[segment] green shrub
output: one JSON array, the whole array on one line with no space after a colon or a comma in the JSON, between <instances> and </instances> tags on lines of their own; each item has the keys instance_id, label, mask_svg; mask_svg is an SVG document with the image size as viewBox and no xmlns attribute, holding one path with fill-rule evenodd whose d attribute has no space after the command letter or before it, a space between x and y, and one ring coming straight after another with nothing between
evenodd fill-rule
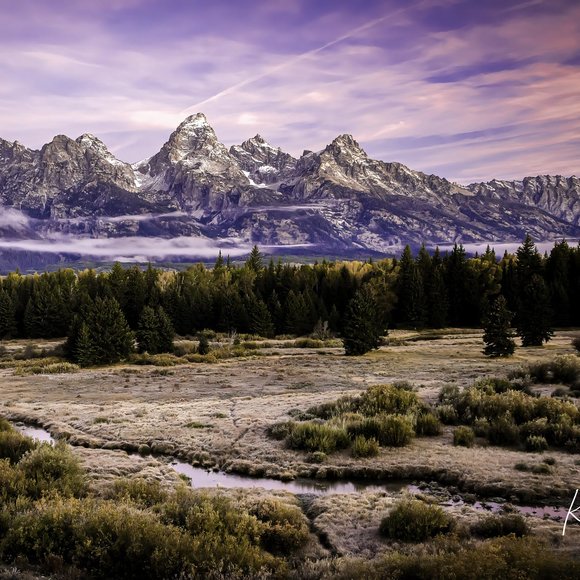
<instances>
[{"instance_id":1,"label":"green shrub","mask_svg":"<svg viewBox=\"0 0 580 580\"><path fill-rule=\"evenodd\" d=\"M257 518L262 525L260 540L262 547L273 554L290 554L306 544L309 537L309 528L308 521L299 506L292 506L275 499L265 499L250 508L249 513Z\"/></svg>"},{"instance_id":2,"label":"green shrub","mask_svg":"<svg viewBox=\"0 0 580 580\"><path fill-rule=\"evenodd\" d=\"M417 394L411 391L406 388L402 388L386 384L388 385L377 385L369 388L368 390L361 394L357 402L355 410L366 416L372 416L380 414L399 414L403 415L418 408L420 404Z\"/></svg>"},{"instance_id":3,"label":"green shrub","mask_svg":"<svg viewBox=\"0 0 580 580\"><path fill-rule=\"evenodd\" d=\"M452 405L448 404L439 405L436 409L436 412L440 421L446 425L455 425L459 422L459 418L458 414L456 410Z\"/></svg>"},{"instance_id":4,"label":"green shrub","mask_svg":"<svg viewBox=\"0 0 580 580\"><path fill-rule=\"evenodd\" d=\"M464 426L460 426L453 430L453 444L457 446L472 447L475 441L475 435L473 430L469 427Z\"/></svg>"},{"instance_id":5,"label":"green shrub","mask_svg":"<svg viewBox=\"0 0 580 580\"><path fill-rule=\"evenodd\" d=\"M310 338L302 338L294 341L293 347L298 348L322 348L324 345L324 341L322 340Z\"/></svg>"},{"instance_id":6,"label":"green shrub","mask_svg":"<svg viewBox=\"0 0 580 580\"><path fill-rule=\"evenodd\" d=\"M415 428L415 431L418 436L436 436L440 434L442 430L441 422L435 414L431 412L421 413L417 416Z\"/></svg>"},{"instance_id":7,"label":"green shrub","mask_svg":"<svg viewBox=\"0 0 580 580\"><path fill-rule=\"evenodd\" d=\"M151 507L163 503L167 497L167 493L163 489L158 480L149 480L140 478L134 479L117 479L113 482L112 487L104 494L108 499L123 500L132 502L140 506L147 507Z\"/></svg>"},{"instance_id":8,"label":"green shrub","mask_svg":"<svg viewBox=\"0 0 580 580\"><path fill-rule=\"evenodd\" d=\"M349 437L345 430L320 424L306 422L306 423L296 423L286 438L288 446L293 449L309 451L321 451L328 454L333 452L338 449L346 448L350 443Z\"/></svg>"},{"instance_id":9,"label":"green shrub","mask_svg":"<svg viewBox=\"0 0 580 580\"><path fill-rule=\"evenodd\" d=\"M508 536L475 543L471 542L463 544L452 538L444 541L437 541L436 550L413 551L409 553L391 552L380 558L369 561L358 559L345 560L337 573L331 575L338 580L349 580L355 578L363 578L367 580L379 580L394 578L401 580L456 579L474 580L479 579L502 579L508 580L529 579L540 580L547 579L574 580L580 576L580 563L572 556L568 556L532 538L516 538Z\"/></svg>"},{"instance_id":10,"label":"green shrub","mask_svg":"<svg viewBox=\"0 0 580 580\"><path fill-rule=\"evenodd\" d=\"M556 464L556 459L553 457L545 457L542 461L548 465L550 465L552 466Z\"/></svg>"},{"instance_id":11,"label":"green shrub","mask_svg":"<svg viewBox=\"0 0 580 580\"><path fill-rule=\"evenodd\" d=\"M11 465L9 459L0 459L0 506L3 503L23 495L25 490L25 482L22 472L15 467Z\"/></svg>"},{"instance_id":12,"label":"green shrub","mask_svg":"<svg viewBox=\"0 0 580 580\"><path fill-rule=\"evenodd\" d=\"M25 436L13 429L0 431L0 459L7 459L13 464L18 463L25 454L37 447L37 443L31 438Z\"/></svg>"},{"instance_id":13,"label":"green shrub","mask_svg":"<svg viewBox=\"0 0 580 580\"><path fill-rule=\"evenodd\" d=\"M518 514L507 514L505 515L489 515L482 519L471 525L470 530L471 534L480 538L493 538L513 534L517 537L522 537L530 534L530 529L524 518Z\"/></svg>"},{"instance_id":14,"label":"green shrub","mask_svg":"<svg viewBox=\"0 0 580 580\"><path fill-rule=\"evenodd\" d=\"M518 462L514 465L514 469L525 472L530 471L530 467L527 463L523 462Z\"/></svg>"},{"instance_id":15,"label":"green shrub","mask_svg":"<svg viewBox=\"0 0 580 580\"><path fill-rule=\"evenodd\" d=\"M495 394L507 392L507 391L513 389L512 384L509 380L493 377L483 378L476 381L473 385L473 387L482 391L488 394Z\"/></svg>"},{"instance_id":16,"label":"green shrub","mask_svg":"<svg viewBox=\"0 0 580 580\"><path fill-rule=\"evenodd\" d=\"M324 462L327 456L325 452L316 451L314 452L308 453L306 457L306 461L310 463L319 464Z\"/></svg>"},{"instance_id":17,"label":"green shrub","mask_svg":"<svg viewBox=\"0 0 580 580\"><path fill-rule=\"evenodd\" d=\"M76 364L68 362L57 362L43 365L31 365L21 366L16 369L15 374L23 376L26 375L53 374L61 374L78 372L80 370L80 366Z\"/></svg>"},{"instance_id":18,"label":"green shrub","mask_svg":"<svg viewBox=\"0 0 580 580\"><path fill-rule=\"evenodd\" d=\"M176 357L175 355L167 353L159 354L154 354L143 353L139 354L134 354L129 357L129 362L139 365L150 365L160 367L170 367L185 363L185 359Z\"/></svg>"},{"instance_id":19,"label":"green shrub","mask_svg":"<svg viewBox=\"0 0 580 580\"><path fill-rule=\"evenodd\" d=\"M525 447L526 451L533 452L542 452L548 449L548 444L544 436L540 436L531 435L526 438L525 443Z\"/></svg>"},{"instance_id":20,"label":"green shrub","mask_svg":"<svg viewBox=\"0 0 580 580\"><path fill-rule=\"evenodd\" d=\"M553 470L551 466L545 463L540 463L542 464L537 464L532 466L530 470L532 473L540 475L546 475L550 474L554 471Z\"/></svg>"},{"instance_id":21,"label":"green shrub","mask_svg":"<svg viewBox=\"0 0 580 580\"><path fill-rule=\"evenodd\" d=\"M267 434L274 439L278 440L282 440L286 438L290 434L296 424L292 421L283 421L285 422L280 422L270 425L267 429Z\"/></svg>"},{"instance_id":22,"label":"green shrub","mask_svg":"<svg viewBox=\"0 0 580 580\"><path fill-rule=\"evenodd\" d=\"M307 410L307 413L323 419L329 419L336 416L355 411L358 404L358 397L354 397L349 395L346 395L332 402L325 403L312 407Z\"/></svg>"},{"instance_id":23,"label":"green shrub","mask_svg":"<svg viewBox=\"0 0 580 580\"><path fill-rule=\"evenodd\" d=\"M439 403L442 405L450 405L454 406L456 402L460 395L460 388L456 385L444 385L441 389L438 396Z\"/></svg>"},{"instance_id":24,"label":"green shrub","mask_svg":"<svg viewBox=\"0 0 580 580\"><path fill-rule=\"evenodd\" d=\"M367 438L361 435L355 437L352 447L351 452L353 457L358 458L364 458L377 456L379 453L379 446L378 441L374 438Z\"/></svg>"},{"instance_id":25,"label":"green shrub","mask_svg":"<svg viewBox=\"0 0 580 580\"><path fill-rule=\"evenodd\" d=\"M495 445L506 445L508 446L517 444L519 440L519 431L517 426L509 416L506 416L496 419L491 422L489 427L488 438L490 442Z\"/></svg>"},{"instance_id":26,"label":"green shrub","mask_svg":"<svg viewBox=\"0 0 580 580\"><path fill-rule=\"evenodd\" d=\"M46 444L42 444L24 456L18 464L18 468L24 476L26 484L26 494L33 498L39 498L50 492L56 491L62 496L72 496L79 497L85 494L87 488L85 475L78 461L72 454L67 446L63 442L53 446Z\"/></svg>"},{"instance_id":27,"label":"green shrub","mask_svg":"<svg viewBox=\"0 0 580 580\"><path fill-rule=\"evenodd\" d=\"M10 432L14 431L14 429L11 424L10 422L3 418L0 418L0 432Z\"/></svg>"},{"instance_id":28,"label":"green shrub","mask_svg":"<svg viewBox=\"0 0 580 580\"><path fill-rule=\"evenodd\" d=\"M210 350L210 346L208 336L208 332L200 334L198 338L198 343L197 354L201 355L205 355L209 354Z\"/></svg>"},{"instance_id":29,"label":"green shrub","mask_svg":"<svg viewBox=\"0 0 580 580\"><path fill-rule=\"evenodd\" d=\"M379 530L382 535L391 539L409 542L422 542L438 535L450 533L454 526L454 520L438 506L430 505L416 499L405 499L396 504L386 517L382 519Z\"/></svg>"},{"instance_id":30,"label":"green shrub","mask_svg":"<svg viewBox=\"0 0 580 580\"><path fill-rule=\"evenodd\" d=\"M182 357L186 355L195 353L197 349L196 342L188 340L183 340L174 343L173 350L173 354L178 357Z\"/></svg>"},{"instance_id":31,"label":"green shrub","mask_svg":"<svg viewBox=\"0 0 580 580\"><path fill-rule=\"evenodd\" d=\"M576 356L572 355L560 355L549 361L539 362L530 364L526 367L512 373L512 376L521 376L527 374L537 383L558 383L570 385L576 382L580 377L580 362Z\"/></svg>"},{"instance_id":32,"label":"green shrub","mask_svg":"<svg viewBox=\"0 0 580 580\"><path fill-rule=\"evenodd\" d=\"M472 427L475 435L479 437L483 437L487 438L489 433L489 421L485 418L477 418L474 422Z\"/></svg>"},{"instance_id":33,"label":"green shrub","mask_svg":"<svg viewBox=\"0 0 580 580\"><path fill-rule=\"evenodd\" d=\"M381 446L401 447L407 445L411 440L414 434L411 421L408 416L398 415L377 415L379 416L367 417L362 421L351 424L347 427L350 437L362 436L376 439Z\"/></svg>"},{"instance_id":34,"label":"green shrub","mask_svg":"<svg viewBox=\"0 0 580 580\"><path fill-rule=\"evenodd\" d=\"M170 578L193 573L195 556L191 538L184 532L172 526L161 524L155 515L138 511L122 504L93 500L59 499L37 503L34 510L25 511L16 515L2 542L2 556L10 561L22 555L32 562L41 564L47 560L56 558L65 563L87 570L98 577L133 578Z\"/></svg>"},{"instance_id":35,"label":"green shrub","mask_svg":"<svg viewBox=\"0 0 580 580\"><path fill-rule=\"evenodd\" d=\"M280 562L262 550L260 544L264 527L256 518L222 495L212 495L182 487L175 491L159 508L162 522L180 527L192 536L191 544L196 568L196 577L229 578L241 578L259 576L258 571L267 576L265 572L279 568Z\"/></svg>"}]
</instances>

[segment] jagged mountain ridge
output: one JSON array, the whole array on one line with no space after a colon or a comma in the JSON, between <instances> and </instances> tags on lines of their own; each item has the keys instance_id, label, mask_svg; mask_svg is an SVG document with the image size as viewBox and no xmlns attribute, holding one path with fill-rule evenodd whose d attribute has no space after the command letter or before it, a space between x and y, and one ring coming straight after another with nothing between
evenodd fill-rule
<instances>
[{"instance_id":1,"label":"jagged mountain ridge","mask_svg":"<svg viewBox=\"0 0 580 580\"><path fill-rule=\"evenodd\" d=\"M259 135L229 149L221 143L203 113L185 118L156 155L132 166L117 159L98 138L86 134L74 140L60 134L38 152L0 139L0 234L5 238L32 236L42 238L62 233L95 237L132 236L234 238L251 243L278 245L310 244L320 252L352 249L386 252L394 245L489 241L519 241L526 232L541 240L580 236L580 181L577 177L542 176L516 181L493 181L462 186L439 177L412 170L399 163L372 160L351 135L341 135L320 152L305 151L299 160L268 143Z\"/></svg>"}]
</instances>

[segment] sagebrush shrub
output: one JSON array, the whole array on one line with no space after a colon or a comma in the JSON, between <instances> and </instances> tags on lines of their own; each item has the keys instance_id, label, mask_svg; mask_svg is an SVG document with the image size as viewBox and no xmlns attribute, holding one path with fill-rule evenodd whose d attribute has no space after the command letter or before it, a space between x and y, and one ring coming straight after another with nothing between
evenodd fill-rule
<instances>
[{"instance_id":1,"label":"sagebrush shrub","mask_svg":"<svg viewBox=\"0 0 580 580\"><path fill-rule=\"evenodd\" d=\"M441 422L435 414L431 412L421 413L417 416L415 427L415 431L418 436L436 436L440 434L442 429Z\"/></svg>"},{"instance_id":2,"label":"sagebrush shrub","mask_svg":"<svg viewBox=\"0 0 580 580\"><path fill-rule=\"evenodd\" d=\"M37 443L32 439L25 436L13 429L0 431L0 459L7 459L13 464L18 463L25 454L37 447Z\"/></svg>"},{"instance_id":3,"label":"sagebrush shrub","mask_svg":"<svg viewBox=\"0 0 580 580\"><path fill-rule=\"evenodd\" d=\"M495 445L506 445L508 446L517 444L519 440L519 430L517 426L509 416L504 416L490 422L488 434L489 442Z\"/></svg>"},{"instance_id":4,"label":"sagebrush shrub","mask_svg":"<svg viewBox=\"0 0 580 580\"><path fill-rule=\"evenodd\" d=\"M525 447L526 451L533 452L542 452L548 449L548 443L545 437L541 436L529 435L525 440Z\"/></svg>"},{"instance_id":5,"label":"sagebrush shrub","mask_svg":"<svg viewBox=\"0 0 580 580\"><path fill-rule=\"evenodd\" d=\"M260 541L263 548L274 554L290 554L306 544L309 537L309 528L308 521L299 506L292 506L273 499L265 499L250 508L249 513L257 518L262 525Z\"/></svg>"},{"instance_id":6,"label":"sagebrush shrub","mask_svg":"<svg viewBox=\"0 0 580 580\"><path fill-rule=\"evenodd\" d=\"M64 497L74 496L81 497L86 493L87 485L85 474L76 458L64 443L60 443L54 446L45 443L40 445L22 458L18 465L18 469L22 472L26 483L26 494L30 497L39 498L50 492L55 492Z\"/></svg>"},{"instance_id":7,"label":"sagebrush shrub","mask_svg":"<svg viewBox=\"0 0 580 580\"><path fill-rule=\"evenodd\" d=\"M387 384L388 385L377 385L370 388L362 394L359 398L356 410L366 416L372 416L380 414L399 414L403 415L419 407L420 403L417 394L411 391L406 388L402 388Z\"/></svg>"},{"instance_id":8,"label":"sagebrush shrub","mask_svg":"<svg viewBox=\"0 0 580 580\"><path fill-rule=\"evenodd\" d=\"M353 442L351 452L353 457L360 458L373 457L378 455L380 450L378 441L374 438L367 438L361 435L356 436Z\"/></svg>"},{"instance_id":9,"label":"sagebrush shrub","mask_svg":"<svg viewBox=\"0 0 580 580\"><path fill-rule=\"evenodd\" d=\"M453 443L455 446L472 447L475 441L475 435L474 431L470 427L464 426L460 426L454 429L453 436Z\"/></svg>"},{"instance_id":10,"label":"sagebrush shrub","mask_svg":"<svg viewBox=\"0 0 580 580\"><path fill-rule=\"evenodd\" d=\"M286 438L287 443L290 448L312 452L319 451L326 453L331 453L339 449L344 449L350 444L350 440L346 431L343 429L315 423L305 422L305 423L296 423Z\"/></svg>"},{"instance_id":11,"label":"sagebrush shrub","mask_svg":"<svg viewBox=\"0 0 580 580\"><path fill-rule=\"evenodd\" d=\"M491 538L505 536L513 534L517 537L523 537L530 533L530 529L524 518L518 514L507 514L505 515L490 515L478 521L470 526L470 533L480 538Z\"/></svg>"},{"instance_id":12,"label":"sagebrush shrub","mask_svg":"<svg viewBox=\"0 0 580 580\"><path fill-rule=\"evenodd\" d=\"M454 526L454 521L451 516L445 513L441 507L427 504L421 501L413 499L405 499L396 504L386 517L382 519L379 530L382 535L389 538L409 542L421 542L440 534L450 533Z\"/></svg>"}]
</instances>

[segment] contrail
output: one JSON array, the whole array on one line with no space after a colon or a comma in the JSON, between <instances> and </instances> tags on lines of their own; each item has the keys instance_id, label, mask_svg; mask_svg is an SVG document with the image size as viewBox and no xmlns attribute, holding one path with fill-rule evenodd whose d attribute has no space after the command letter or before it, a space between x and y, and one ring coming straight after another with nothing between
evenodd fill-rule
<instances>
[{"instance_id":1,"label":"contrail","mask_svg":"<svg viewBox=\"0 0 580 580\"><path fill-rule=\"evenodd\" d=\"M408 9L404 8L396 11L388 15L375 19L364 24L321 46L296 56L260 74L250 77L223 90L187 108L180 112L182 116L198 111L200 107L208 103L235 92L239 89L271 75L310 57L319 53L324 50L351 38L359 33L369 29L386 20L398 14L406 11Z\"/></svg>"}]
</instances>

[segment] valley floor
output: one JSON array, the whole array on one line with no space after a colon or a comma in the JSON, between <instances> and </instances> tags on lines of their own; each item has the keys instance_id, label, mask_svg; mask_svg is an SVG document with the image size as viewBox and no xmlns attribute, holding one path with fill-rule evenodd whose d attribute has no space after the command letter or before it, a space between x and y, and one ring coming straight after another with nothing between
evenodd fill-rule
<instances>
[{"instance_id":1,"label":"valley floor","mask_svg":"<svg viewBox=\"0 0 580 580\"><path fill-rule=\"evenodd\" d=\"M383 449L375 459L353 459L347 451L329 455L320 465L307 462L304 453L287 449L283 442L267 437L267 428L274 423L290 419L293 408L303 410L346 394L357 394L371 385L408 380L425 400L434 401L442 385L466 386L483 376L505 376L509 370L526 363L574 353L570 340L580 332L561 330L545 348L518 348L514 357L504 360L484 358L479 330L448 330L441 332L394 331L389 344L363 357L345 357L341 348L302 349L285 347L273 340L256 355L209 364L201 363L164 368L129 365L84 370L69 374L17 376L11 368L0 369L1 398L0 417L45 426L53 436L65 436L90 473L95 488L121 476L154 478L170 486L180 481L165 456L173 456L197 465L238 473L277 478L332 478L437 482L447 486L447 499L455 494L475 499L498 498L516 503L567 506L580 482L580 467L577 456L559 451L537 454L480 444L470 448L452 446L452 428L446 427L439 437L415 439L409 447ZM357 494L295 497L287 493L252 489L222 491L238 498L272 493L291 503L299 501L311 520L312 528L325 541L314 552L371 557L387 549L378 532L379 521L399 494L387 491L362 491ZM580 545L580 527L561 538L562 523L530 516L533 529L565 551L576 551ZM556 460L552 473L540 474L519 471L514 467L517 462L538 463L548 455ZM467 503L449 509L466 522L481 514ZM547 394L555 388L549 385L536 388ZM125 452L140 450L140 455Z\"/></svg>"}]
</instances>

